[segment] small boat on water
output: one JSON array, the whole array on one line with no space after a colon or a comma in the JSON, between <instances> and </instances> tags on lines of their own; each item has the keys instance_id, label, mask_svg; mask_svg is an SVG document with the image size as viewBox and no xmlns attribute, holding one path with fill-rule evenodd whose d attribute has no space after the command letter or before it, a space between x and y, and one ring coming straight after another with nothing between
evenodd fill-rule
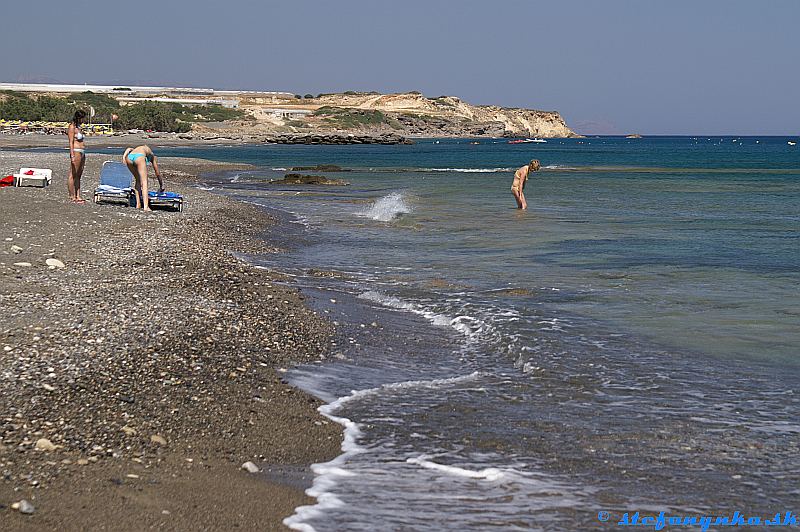
<instances>
[{"instance_id":1,"label":"small boat on water","mask_svg":"<svg viewBox=\"0 0 800 532\"><path fill-rule=\"evenodd\" d=\"M790 146L795 146L796 144L797 143L793 141L789 141L786 143Z\"/></svg>"},{"instance_id":2,"label":"small boat on water","mask_svg":"<svg viewBox=\"0 0 800 532\"><path fill-rule=\"evenodd\" d=\"M525 139L520 139L516 140L508 141L509 144L513 144L534 143L546 143L547 141L543 139L536 138L532 139L531 138L527 138Z\"/></svg>"}]
</instances>

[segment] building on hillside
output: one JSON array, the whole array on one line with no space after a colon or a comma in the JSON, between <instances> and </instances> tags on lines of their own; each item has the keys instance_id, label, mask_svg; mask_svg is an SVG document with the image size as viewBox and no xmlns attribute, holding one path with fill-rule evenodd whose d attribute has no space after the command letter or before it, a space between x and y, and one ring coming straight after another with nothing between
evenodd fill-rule
<instances>
[{"instance_id":1,"label":"building on hillside","mask_svg":"<svg viewBox=\"0 0 800 532\"><path fill-rule=\"evenodd\" d=\"M128 105L148 101L167 103L172 103L184 105L198 105L202 106L213 105L219 105L226 108L234 109L238 109L239 105L239 100L233 99L219 99L181 98L159 97L118 97L117 99L121 105Z\"/></svg>"}]
</instances>

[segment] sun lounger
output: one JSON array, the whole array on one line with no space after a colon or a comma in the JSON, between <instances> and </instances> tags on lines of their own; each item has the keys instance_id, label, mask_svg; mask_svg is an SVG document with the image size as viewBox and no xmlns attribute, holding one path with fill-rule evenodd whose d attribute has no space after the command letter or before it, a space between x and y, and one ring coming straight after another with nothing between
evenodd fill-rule
<instances>
[{"instance_id":1,"label":"sun lounger","mask_svg":"<svg viewBox=\"0 0 800 532\"><path fill-rule=\"evenodd\" d=\"M50 185L52 181L52 170L48 169L30 168L21 168L18 174L14 174L15 186L20 187L30 186L35 187L44 187Z\"/></svg>"},{"instance_id":2,"label":"sun lounger","mask_svg":"<svg viewBox=\"0 0 800 532\"><path fill-rule=\"evenodd\" d=\"M126 165L120 162L114 161L107 161L103 163L100 174L100 185L94 190L94 202L98 203L109 200L120 201L124 201L127 205L132 192L131 184L132 176Z\"/></svg>"},{"instance_id":3,"label":"sun lounger","mask_svg":"<svg viewBox=\"0 0 800 532\"><path fill-rule=\"evenodd\" d=\"M183 195L173 192L162 192L150 191L148 195L150 207L161 206L168 206L173 208L182 213L183 203Z\"/></svg>"}]
</instances>

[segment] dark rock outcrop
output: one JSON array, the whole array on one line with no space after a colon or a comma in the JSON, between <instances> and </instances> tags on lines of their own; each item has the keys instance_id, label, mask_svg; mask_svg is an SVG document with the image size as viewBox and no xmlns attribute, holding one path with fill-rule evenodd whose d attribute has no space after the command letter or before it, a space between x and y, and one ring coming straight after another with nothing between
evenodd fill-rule
<instances>
[{"instance_id":1,"label":"dark rock outcrop","mask_svg":"<svg viewBox=\"0 0 800 532\"><path fill-rule=\"evenodd\" d=\"M299 166L291 168L292 171L307 171L330 172L348 172L352 170L344 168L337 165L331 164L320 164L313 166Z\"/></svg>"},{"instance_id":2,"label":"dark rock outcrop","mask_svg":"<svg viewBox=\"0 0 800 532\"><path fill-rule=\"evenodd\" d=\"M268 143L285 144L320 144L337 145L360 144L381 144L385 145L408 144L413 144L413 141L395 133L382 133L374 135L365 134L327 133L297 133L295 134L277 134L264 137L264 142Z\"/></svg>"},{"instance_id":3,"label":"dark rock outcrop","mask_svg":"<svg viewBox=\"0 0 800 532\"><path fill-rule=\"evenodd\" d=\"M340 186L349 185L349 183L345 181L336 179L328 179L327 177L320 175L308 175L293 173L287 173L283 179L271 181L270 184L289 185L331 185Z\"/></svg>"}]
</instances>

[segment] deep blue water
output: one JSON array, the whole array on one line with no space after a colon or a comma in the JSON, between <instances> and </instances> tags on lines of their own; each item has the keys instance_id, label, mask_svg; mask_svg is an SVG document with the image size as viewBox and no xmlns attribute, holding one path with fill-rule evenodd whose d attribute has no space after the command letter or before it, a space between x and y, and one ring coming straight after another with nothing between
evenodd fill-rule
<instances>
[{"instance_id":1,"label":"deep blue water","mask_svg":"<svg viewBox=\"0 0 800 532\"><path fill-rule=\"evenodd\" d=\"M551 140L544 144L511 145L500 139L421 141L412 146L267 146L161 150L163 155L194 156L255 164L258 170L208 178L208 187L275 210L286 221L270 237L288 252L255 259L262 265L291 272L341 330L332 362L293 371L293 381L332 402L329 415L348 425L349 447L337 463L318 469L319 507L301 511L291 524L319 529L430 528L571 529L596 526L597 510L750 510L773 514L800 499L795 478L800 467L797 379L800 374L800 149L777 137L667 137L638 139L602 138ZM322 188L268 185L293 165L338 164L353 171L327 175L350 181L350 186ZM510 189L512 171L534 157L544 166L527 184L528 212L516 211ZM331 271L335 278L308 274L311 269Z\"/></svg>"}]
</instances>

